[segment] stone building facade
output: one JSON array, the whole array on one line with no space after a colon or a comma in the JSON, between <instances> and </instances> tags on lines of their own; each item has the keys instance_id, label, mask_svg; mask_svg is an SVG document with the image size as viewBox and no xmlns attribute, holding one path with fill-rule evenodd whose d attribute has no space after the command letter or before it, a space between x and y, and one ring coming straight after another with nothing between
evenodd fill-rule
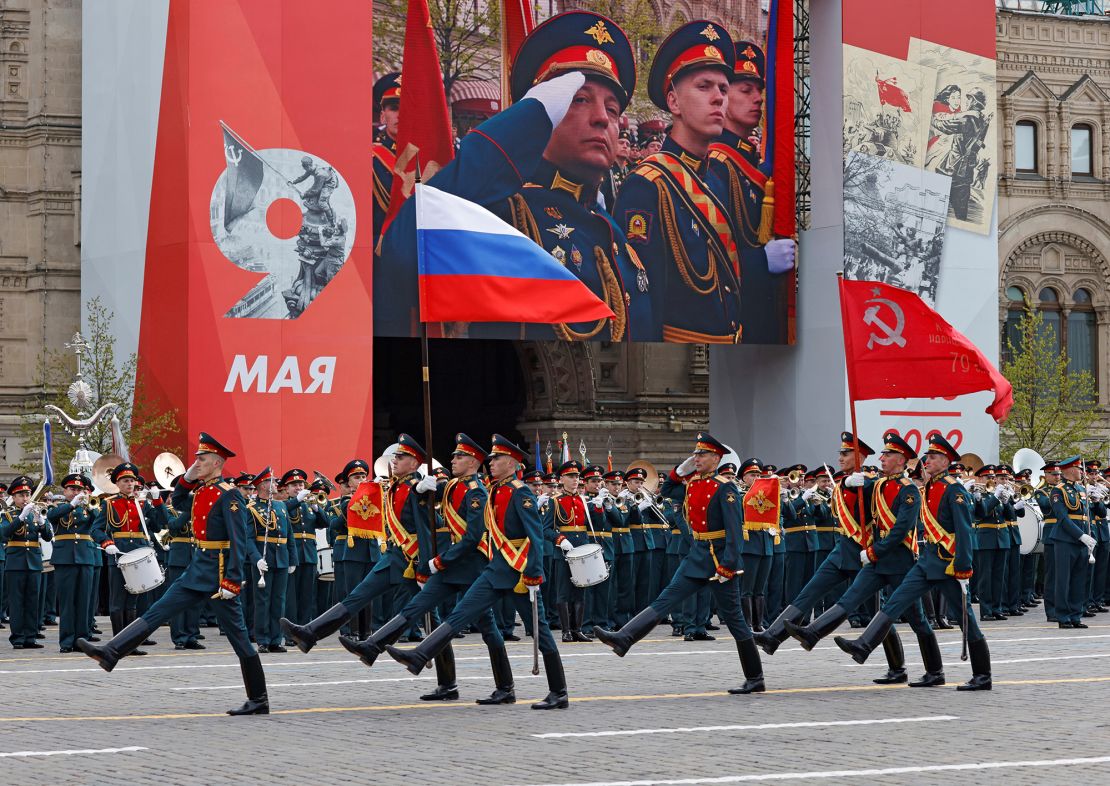
<instances>
[{"instance_id":1,"label":"stone building facade","mask_svg":"<svg viewBox=\"0 0 1110 786\"><path fill-rule=\"evenodd\" d=\"M78 328L80 316L80 250L79 246L81 103L81 0L0 0L0 477L10 476L12 464L23 459L18 436L19 413L40 393L40 362L47 347L58 349Z\"/></svg>"},{"instance_id":2,"label":"stone building facade","mask_svg":"<svg viewBox=\"0 0 1110 786\"><path fill-rule=\"evenodd\" d=\"M1004 344L1026 300L1036 306L1055 330L1061 349L1068 353L1071 369L1089 369L1097 381L1101 435L1110 434L1110 18L1095 16L1066 16L1000 10L997 19L998 67L998 110L1000 157L998 218L1000 267L999 321Z\"/></svg>"}]
</instances>

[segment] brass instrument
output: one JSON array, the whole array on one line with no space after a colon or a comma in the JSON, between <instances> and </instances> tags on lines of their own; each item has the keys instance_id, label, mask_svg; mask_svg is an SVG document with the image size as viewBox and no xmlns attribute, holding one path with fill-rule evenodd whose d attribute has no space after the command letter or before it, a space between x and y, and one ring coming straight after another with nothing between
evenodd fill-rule
<instances>
[{"instance_id":1,"label":"brass instrument","mask_svg":"<svg viewBox=\"0 0 1110 786\"><path fill-rule=\"evenodd\" d=\"M322 492L310 493L306 499L310 504L316 504L322 506L327 504L328 496L326 492L320 491Z\"/></svg>"},{"instance_id":2,"label":"brass instrument","mask_svg":"<svg viewBox=\"0 0 1110 786\"><path fill-rule=\"evenodd\" d=\"M1019 498L1025 501L1032 499L1035 493L1035 489L1032 485L1025 483L1018 485L1016 493Z\"/></svg>"},{"instance_id":3,"label":"brass instrument","mask_svg":"<svg viewBox=\"0 0 1110 786\"><path fill-rule=\"evenodd\" d=\"M793 470L788 473L787 478L788 481L793 484L798 484L804 479L804 475L801 471L797 470Z\"/></svg>"}]
</instances>

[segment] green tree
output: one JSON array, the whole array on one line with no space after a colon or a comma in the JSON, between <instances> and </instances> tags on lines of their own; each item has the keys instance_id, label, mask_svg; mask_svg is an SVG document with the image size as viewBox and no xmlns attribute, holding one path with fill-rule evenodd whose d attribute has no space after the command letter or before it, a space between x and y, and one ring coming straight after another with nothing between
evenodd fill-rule
<instances>
[{"instance_id":1,"label":"green tree","mask_svg":"<svg viewBox=\"0 0 1110 786\"><path fill-rule=\"evenodd\" d=\"M1014 406L1009 417L1000 429L1000 454L1007 458L1020 448L1031 448L1047 458L1059 458L1077 454L1102 457L1106 442L1099 442L1093 434L1093 427L1099 415L1097 408L1097 385L1088 371L1069 371L1067 355L1058 349L1058 339L1053 328L1045 323L1043 315L1028 303L1011 336L1007 336L1008 359L1002 363L1002 372L1013 386Z\"/></svg>"},{"instance_id":2,"label":"green tree","mask_svg":"<svg viewBox=\"0 0 1110 786\"><path fill-rule=\"evenodd\" d=\"M122 433L132 455L139 449L148 452L172 451L181 454L181 445L171 444L178 429L176 411L154 413L136 383L137 355L132 353L122 364L117 364L113 328L114 315L96 298L87 304L88 332L83 338L89 347L82 354L81 367L82 377L92 390L91 405L86 408L85 417L107 402L115 403ZM78 414L68 394L76 373L76 357L70 350L60 348L47 351L39 364L38 373L41 396L26 408L20 428L20 438L27 460L16 468L37 478L41 469L42 425L46 404L53 404L75 418ZM77 438L66 432L56 416L52 418L53 444L53 467L56 480L65 475L77 448ZM90 450L105 454L112 452L111 417L106 415L86 436L86 445Z\"/></svg>"},{"instance_id":3,"label":"green tree","mask_svg":"<svg viewBox=\"0 0 1110 786\"><path fill-rule=\"evenodd\" d=\"M652 60L659 45L665 36L655 10L649 0L587 0L580 7L609 17L619 24L628 36L635 57L638 77L634 95L628 109L628 114L641 120L657 117L660 112L650 101L647 90L648 74Z\"/></svg>"}]
</instances>

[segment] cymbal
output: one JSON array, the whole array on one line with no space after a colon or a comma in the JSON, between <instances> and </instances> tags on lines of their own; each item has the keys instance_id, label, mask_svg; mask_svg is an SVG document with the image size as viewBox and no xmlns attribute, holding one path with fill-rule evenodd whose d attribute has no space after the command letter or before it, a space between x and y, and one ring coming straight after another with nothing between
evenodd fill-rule
<instances>
[{"instance_id":1,"label":"cymbal","mask_svg":"<svg viewBox=\"0 0 1110 786\"><path fill-rule=\"evenodd\" d=\"M161 488L169 490L172 486L172 480L179 475L183 474L186 468L182 460L174 454L169 452L162 452L153 460L154 479Z\"/></svg>"},{"instance_id":2,"label":"cymbal","mask_svg":"<svg viewBox=\"0 0 1110 786\"><path fill-rule=\"evenodd\" d=\"M655 466L649 461L645 459L639 459L629 464L625 471L626 476L629 470L636 468L640 468L644 469L646 473L646 477L643 483L643 488L652 494L656 493L659 482L658 472Z\"/></svg>"},{"instance_id":3,"label":"cymbal","mask_svg":"<svg viewBox=\"0 0 1110 786\"><path fill-rule=\"evenodd\" d=\"M110 474L115 467L125 461L119 454L103 454L94 462L92 470L92 478L95 494L114 494L119 493L119 488L110 478Z\"/></svg>"}]
</instances>

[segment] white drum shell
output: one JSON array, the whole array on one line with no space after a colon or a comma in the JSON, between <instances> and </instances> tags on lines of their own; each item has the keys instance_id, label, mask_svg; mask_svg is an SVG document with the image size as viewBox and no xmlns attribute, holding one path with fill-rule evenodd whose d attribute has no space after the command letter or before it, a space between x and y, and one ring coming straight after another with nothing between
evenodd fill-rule
<instances>
[{"instance_id":1,"label":"white drum shell","mask_svg":"<svg viewBox=\"0 0 1110 786\"><path fill-rule=\"evenodd\" d=\"M117 560L117 565L122 573L126 590L132 594L141 594L160 586L164 581L164 574L158 564L155 551L150 547L142 547L132 551L120 554Z\"/></svg>"},{"instance_id":2,"label":"white drum shell","mask_svg":"<svg viewBox=\"0 0 1110 786\"><path fill-rule=\"evenodd\" d=\"M334 568L333 549L329 546L321 548L317 547L318 573L318 579L322 581L334 581Z\"/></svg>"},{"instance_id":3,"label":"white drum shell","mask_svg":"<svg viewBox=\"0 0 1110 786\"><path fill-rule=\"evenodd\" d=\"M570 550L565 556L570 574L571 581L575 586L584 588L597 585L607 580L610 572L604 560L601 546L597 544L587 544Z\"/></svg>"}]
</instances>

